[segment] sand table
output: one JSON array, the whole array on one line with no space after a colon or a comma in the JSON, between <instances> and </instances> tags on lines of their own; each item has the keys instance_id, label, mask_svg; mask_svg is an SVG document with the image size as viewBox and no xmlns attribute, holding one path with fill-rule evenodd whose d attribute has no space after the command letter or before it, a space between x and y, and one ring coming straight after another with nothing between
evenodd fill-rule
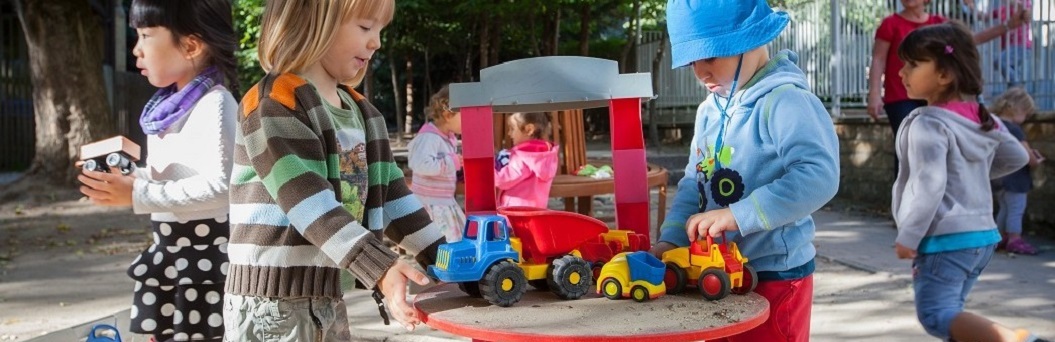
<instances>
[{"instance_id":1,"label":"sand table","mask_svg":"<svg viewBox=\"0 0 1055 342\"><path fill-rule=\"evenodd\" d=\"M768 304L763 297L753 293L744 296L731 295L719 301L709 302L691 290L678 296L668 295L643 303L626 300L611 300L591 294L583 299L564 301L547 291L529 290L521 301L511 307L505 308L491 305L483 298L471 298L457 289L457 285L447 284L430 289L418 295L415 300L415 308L427 315L426 323L431 327L464 336L487 340L511 341L544 339L548 341L561 340L577 341L600 340L636 340L650 339L667 341L711 339L745 331L762 323L768 315Z\"/></svg>"}]
</instances>

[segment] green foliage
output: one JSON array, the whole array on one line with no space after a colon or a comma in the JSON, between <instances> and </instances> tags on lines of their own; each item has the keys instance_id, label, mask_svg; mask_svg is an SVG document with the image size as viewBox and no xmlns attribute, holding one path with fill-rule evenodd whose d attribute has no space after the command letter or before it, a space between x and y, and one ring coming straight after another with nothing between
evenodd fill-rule
<instances>
[{"instance_id":1,"label":"green foliage","mask_svg":"<svg viewBox=\"0 0 1055 342\"><path fill-rule=\"evenodd\" d=\"M375 54L371 65L373 76L370 86L371 100L385 113L396 113L392 76L392 63L395 67L397 87L403 87L409 78L414 88L414 114L419 117L430 93L445 83L477 80L481 61L481 50L488 51L487 65L548 54L547 45L556 36L558 41L556 55L578 55L582 22L586 21L589 56L617 60L623 59L626 45L636 30L631 30L630 21L638 12L633 9L635 1L640 3L640 25L646 30L661 28L665 13L665 0L397 0L395 18L382 33L382 47ZM257 44L264 0L234 0L235 27L240 38L240 49L237 54L239 79L244 89L248 89L264 75L257 58ZM484 41L482 35L486 26L491 39ZM405 75L408 61L412 66L412 75ZM582 17L584 7L588 16Z\"/></svg>"},{"instance_id":2,"label":"green foliage","mask_svg":"<svg viewBox=\"0 0 1055 342\"><path fill-rule=\"evenodd\" d=\"M264 0L236 0L234 4L234 23L235 29L240 38L239 49L235 54L238 61L238 76L243 92L247 90L263 77L264 73L260 67L257 52L257 44L260 32L260 20L263 13Z\"/></svg>"}]
</instances>

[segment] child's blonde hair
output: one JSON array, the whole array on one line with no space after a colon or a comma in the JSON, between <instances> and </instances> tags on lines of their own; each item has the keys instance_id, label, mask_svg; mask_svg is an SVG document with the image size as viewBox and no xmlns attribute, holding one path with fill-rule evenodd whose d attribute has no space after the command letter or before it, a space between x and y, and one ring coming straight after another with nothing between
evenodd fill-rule
<instances>
[{"instance_id":1,"label":"child's blonde hair","mask_svg":"<svg viewBox=\"0 0 1055 342\"><path fill-rule=\"evenodd\" d=\"M320 61L331 46L341 25L347 21L357 18L377 20L379 24L386 25L391 21L394 14L394 0L268 0L261 21L261 29L258 47L258 57L262 68L269 73L298 73ZM354 87L359 85L365 76L367 69L363 68L350 80L338 80L343 83Z\"/></svg>"},{"instance_id":2,"label":"child's blonde hair","mask_svg":"<svg viewBox=\"0 0 1055 342\"><path fill-rule=\"evenodd\" d=\"M440 124L445 123L447 119L445 114L451 110L449 106L450 97L448 85L445 85L430 97L428 112L428 118L435 123Z\"/></svg>"},{"instance_id":3,"label":"child's blonde hair","mask_svg":"<svg viewBox=\"0 0 1055 342\"><path fill-rule=\"evenodd\" d=\"M535 130L531 132L531 136L536 139L548 139L550 132L549 118L547 114L537 112L525 113L520 112L516 113L513 113L510 117L515 126L511 128L523 130L527 124L532 124L535 126Z\"/></svg>"},{"instance_id":4,"label":"child's blonde hair","mask_svg":"<svg viewBox=\"0 0 1055 342\"><path fill-rule=\"evenodd\" d=\"M1026 90L1020 87L1014 87L1007 90L995 100L992 109L998 116L1005 117L1009 117L1012 113L1012 109L1018 109L1027 114L1032 113L1035 109L1035 104L1033 99Z\"/></svg>"}]
</instances>

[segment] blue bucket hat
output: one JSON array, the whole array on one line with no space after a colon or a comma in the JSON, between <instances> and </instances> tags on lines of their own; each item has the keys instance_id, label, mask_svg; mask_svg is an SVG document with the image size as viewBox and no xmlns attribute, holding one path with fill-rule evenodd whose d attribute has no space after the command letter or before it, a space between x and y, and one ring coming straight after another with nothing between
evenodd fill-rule
<instances>
[{"instance_id":1,"label":"blue bucket hat","mask_svg":"<svg viewBox=\"0 0 1055 342\"><path fill-rule=\"evenodd\" d=\"M667 0L667 24L672 46L672 68L679 68L701 59L739 55L768 43L774 39L783 31L790 19L786 12L774 12L764 0Z\"/></svg>"}]
</instances>

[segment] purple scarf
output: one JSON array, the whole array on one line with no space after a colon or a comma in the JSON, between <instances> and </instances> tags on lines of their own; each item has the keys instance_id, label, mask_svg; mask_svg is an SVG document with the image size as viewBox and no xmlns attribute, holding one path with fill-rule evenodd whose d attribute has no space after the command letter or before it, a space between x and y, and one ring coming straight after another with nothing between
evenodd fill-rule
<instances>
[{"instance_id":1,"label":"purple scarf","mask_svg":"<svg viewBox=\"0 0 1055 342\"><path fill-rule=\"evenodd\" d=\"M181 90L177 92L174 84L160 89L155 93L145 106L140 119L140 123L144 133L156 135L166 130L169 126L183 118L204 94L215 85L222 81L219 71L214 67L208 67Z\"/></svg>"}]
</instances>

